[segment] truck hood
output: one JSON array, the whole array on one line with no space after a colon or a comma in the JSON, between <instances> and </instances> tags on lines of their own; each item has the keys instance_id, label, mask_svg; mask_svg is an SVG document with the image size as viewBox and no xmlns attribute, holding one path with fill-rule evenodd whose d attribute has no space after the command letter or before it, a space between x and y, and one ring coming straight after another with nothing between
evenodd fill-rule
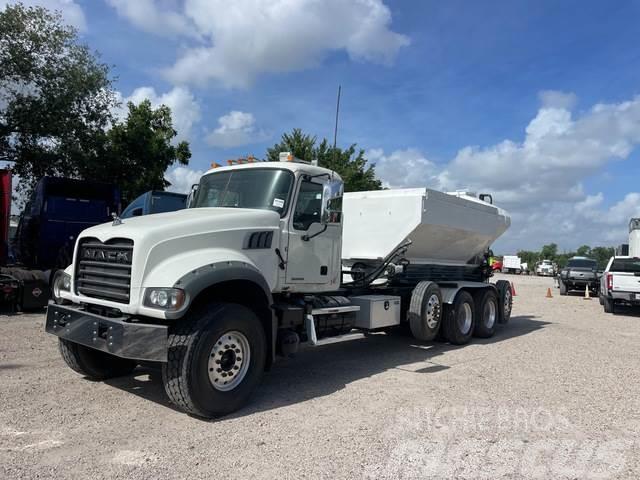
<instances>
[{"instance_id":1,"label":"truck hood","mask_svg":"<svg viewBox=\"0 0 640 480\"><path fill-rule=\"evenodd\" d=\"M106 223L89 228L83 231L80 237L94 237L103 242L113 238L125 238L133 240L135 244L145 243L152 244L176 237L185 237L213 232L262 228L278 228L280 217L276 212L266 210L231 208L191 208L177 211L123 219L120 224Z\"/></svg>"}]
</instances>

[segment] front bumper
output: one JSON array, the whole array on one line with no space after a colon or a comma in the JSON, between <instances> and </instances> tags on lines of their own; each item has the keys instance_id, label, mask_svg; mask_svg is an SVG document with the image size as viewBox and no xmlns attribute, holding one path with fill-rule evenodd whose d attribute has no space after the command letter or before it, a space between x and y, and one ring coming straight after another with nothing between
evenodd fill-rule
<instances>
[{"instance_id":1,"label":"front bumper","mask_svg":"<svg viewBox=\"0 0 640 480\"><path fill-rule=\"evenodd\" d=\"M146 361L153 361L166 362L168 349L167 342L168 327L164 325L146 324L133 321L129 317L109 318L84 311L80 307L49 304L46 319L46 331L61 338L123 358Z\"/></svg>"}]
</instances>

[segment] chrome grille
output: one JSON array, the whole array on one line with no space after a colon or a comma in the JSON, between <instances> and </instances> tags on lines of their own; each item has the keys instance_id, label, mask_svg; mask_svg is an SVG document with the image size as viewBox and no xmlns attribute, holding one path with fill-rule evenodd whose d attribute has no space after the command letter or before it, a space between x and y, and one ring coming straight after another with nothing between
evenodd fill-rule
<instances>
[{"instance_id":1,"label":"chrome grille","mask_svg":"<svg viewBox=\"0 0 640 480\"><path fill-rule=\"evenodd\" d=\"M104 243L95 238L82 238L79 244L76 261L75 284L76 293L89 297L109 300L121 303L130 303L131 270L133 251L133 241L128 239L112 239Z\"/></svg>"}]
</instances>

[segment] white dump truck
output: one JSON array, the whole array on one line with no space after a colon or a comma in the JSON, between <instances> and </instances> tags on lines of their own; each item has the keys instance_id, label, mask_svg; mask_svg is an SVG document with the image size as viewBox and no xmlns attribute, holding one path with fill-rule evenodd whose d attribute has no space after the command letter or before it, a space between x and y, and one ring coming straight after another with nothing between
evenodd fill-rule
<instances>
[{"instance_id":1,"label":"white dump truck","mask_svg":"<svg viewBox=\"0 0 640 480\"><path fill-rule=\"evenodd\" d=\"M302 345L319 346L405 325L419 341L432 341L438 334L449 343L464 344L474 336L492 337L498 323L507 323L511 315L512 297L508 282L490 283L489 245L511 225L507 213L493 205L489 195L447 194L425 188L343 194L343 182L336 172L298 161L285 152L279 162L243 162L211 169L203 176L186 210L114 221L85 230L76 241L73 262L53 287L56 302L48 307L46 331L59 337L60 353L70 368L94 380L130 373L140 362L160 362L166 394L178 408L201 417L221 416L241 408L277 355L290 356Z\"/></svg>"}]
</instances>

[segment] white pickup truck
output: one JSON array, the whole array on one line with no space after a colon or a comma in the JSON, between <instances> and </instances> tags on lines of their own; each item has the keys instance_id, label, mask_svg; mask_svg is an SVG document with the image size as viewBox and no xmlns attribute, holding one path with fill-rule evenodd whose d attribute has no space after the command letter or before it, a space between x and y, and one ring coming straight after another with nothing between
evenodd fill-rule
<instances>
[{"instance_id":1,"label":"white pickup truck","mask_svg":"<svg viewBox=\"0 0 640 480\"><path fill-rule=\"evenodd\" d=\"M622 256L614 256L609 260L600 283L600 290L599 294L600 302L603 306L606 313L614 313L616 304L636 305L640 305L640 258L636 257Z\"/></svg>"}]
</instances>

